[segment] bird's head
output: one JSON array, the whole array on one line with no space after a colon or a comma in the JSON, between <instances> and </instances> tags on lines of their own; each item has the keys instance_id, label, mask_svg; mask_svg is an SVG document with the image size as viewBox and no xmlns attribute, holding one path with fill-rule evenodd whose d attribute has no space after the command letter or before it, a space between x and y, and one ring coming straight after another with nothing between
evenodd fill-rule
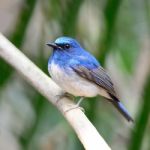
<instances>
[{"instance_id":1,"label":"bird's head","mask_svg":"<svg viewBox=\"0 0 150 150\"><path fill-rule=\"evenodd\" d=\"M56 39L54 43L47 43L48 46L52 47L54 51L66 51L73 50L81 48L80 44L74 39L69 37L60 37Z\"/></svg>"}]
</instances>

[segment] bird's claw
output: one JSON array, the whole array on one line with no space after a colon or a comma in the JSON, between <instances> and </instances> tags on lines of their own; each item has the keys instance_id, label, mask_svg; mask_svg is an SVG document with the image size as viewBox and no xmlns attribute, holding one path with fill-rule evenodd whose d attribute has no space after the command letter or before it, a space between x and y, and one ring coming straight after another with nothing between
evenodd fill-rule
<instances>
[{"instance_id":1,"label":"bird's claw","mask_svg":"<svg viewBox=\"0 0 150 150\"><path fill-rule=\"evenodd\" d=\"M76 105L72 106L72 108L70 108L64 112L67 112L74 109L79 108L84 114L85 112L84 108L80 107L80 104L84 98L85 97L81 97Z\"/></svg>"},{"instance_id":2,"label":"bird's claw","mask_svg":"<svg viewBox=\"0 0 150 150\"><path fill-rule=\"evenodd\" d=\"M71 99L74 99L74 96L68 93L62 93L64 94L56 95L57 99L56 97L56 104L58 104L61 99L65 97L67 97ZM70 105L73 106L64 112L67 112L74 109L79 108L82 112L86 113L85 112L84 108L80 107L80 103L81 103L84 97L81 97L76 105Z\"/></svg>"},{"instance_id":3,"label":"bird's claw","mask_svg":"<svg viewBox=\"0 0 150 150\"><path fill-rule=\"evenodd\" d=\"M75 105L73 106L64 112L66 113L74 109L80 109L84 114L85 112L84 108L79 106L80 105Z\"/></svg>"}]
</instances>

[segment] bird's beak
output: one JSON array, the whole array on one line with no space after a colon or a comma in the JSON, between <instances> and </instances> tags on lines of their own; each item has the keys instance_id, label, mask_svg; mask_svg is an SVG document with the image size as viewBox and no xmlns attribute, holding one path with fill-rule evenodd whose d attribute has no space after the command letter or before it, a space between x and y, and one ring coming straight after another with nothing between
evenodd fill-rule
<instances>
[{"instance_id":1,"label":"bird's beak","mask_svg":"<svg viewBox=\"0 0 150 150\"><path fill-rule=\"evenodd\" d=\"M54 49L60 49L62 47L60 47L54 43L47 43L45 44L53 48Z\"/></svg>"}]
</instances>

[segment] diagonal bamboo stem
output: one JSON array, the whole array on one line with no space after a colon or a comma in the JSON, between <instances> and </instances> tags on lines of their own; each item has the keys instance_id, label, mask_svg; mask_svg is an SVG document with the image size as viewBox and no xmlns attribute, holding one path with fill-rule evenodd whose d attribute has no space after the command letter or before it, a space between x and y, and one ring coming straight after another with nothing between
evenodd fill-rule
<instances>
[{"instance_id":1,"label":"diagonal bamboo stem","mask_svg":"<svg viewBox=\"0 0 150 150\"><path fill-rule=\"evenodd\" d=\"M69 111L65 111L69 109L74 105L69 98L64 98L57 103L56 102L59 94L60 96L62 92L62 90L45 74L32 62L18 49L11 43L1 34L0 35L0 57L1 57L9 64L19 72L30 84L44 96L60 110L60 111L72 127L78 136L79 139L82 143L86 150L110 150L110 148L101 136L97 131L95 127L92 124L87 118L83 112L79 109L73 109Z\"/></svg>"}]
</instances>

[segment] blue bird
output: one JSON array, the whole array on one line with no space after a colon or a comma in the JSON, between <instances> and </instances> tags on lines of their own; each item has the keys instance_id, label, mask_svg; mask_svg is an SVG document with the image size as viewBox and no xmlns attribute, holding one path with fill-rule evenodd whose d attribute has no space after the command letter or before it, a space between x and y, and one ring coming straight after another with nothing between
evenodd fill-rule
<instances>
[{"instance_id":1,"label":"blue bird","mask_svg":"<svg viewBox=\"0 0 150 150\"><path fill-rule=\"evenodd\" d=\"M75 96L86 97L96 97L94 96L100 95L104 97L110 101L119 111L128 121L133 121L133 120L126 109L120 101L114 89L113 83L107 73L102 67L95 57L91 55L88 51L84 50L81 46L75 39L68 37L60 37L56 39L54 43L47 43L47 45L53 48L53 52L48 62L48 70L52 78L56 83L59 86L66 92L70 94Z\"/></svg>"}]
</instances>

